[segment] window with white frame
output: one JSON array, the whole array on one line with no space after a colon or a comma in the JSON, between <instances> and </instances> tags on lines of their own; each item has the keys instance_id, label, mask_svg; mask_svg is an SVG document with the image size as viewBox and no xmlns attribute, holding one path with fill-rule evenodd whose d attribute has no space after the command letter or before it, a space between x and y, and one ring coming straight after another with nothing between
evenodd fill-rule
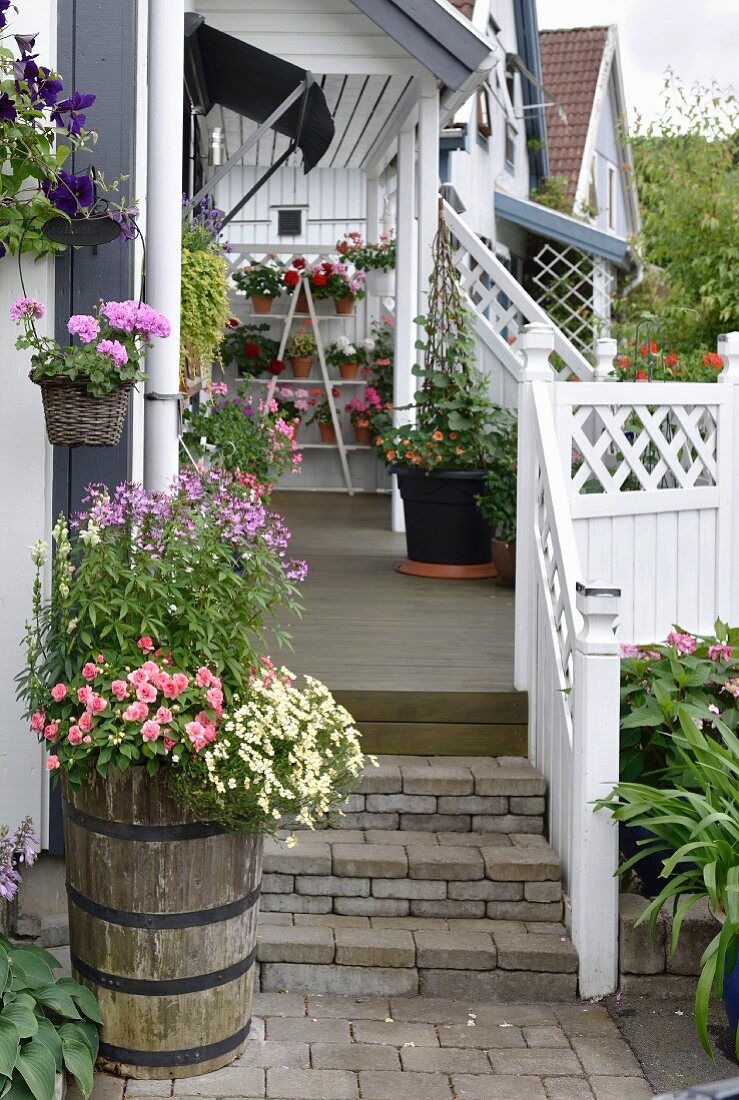
<instances>
[{"instance_id":1,"label":"window with white frame","mask_svg":"<svg viewBox=\"0 0 739 1100\"><path fill-rule=\"evenodd\" d=\"M614 165L608 163L607 168L607 223L609 231L615 232L617 228L617 172Z\"/></svg>"},{"instance_id":2,"label":"window with white frame","mask_svg":"<svg viewBox=\"0 0 739 1100\"><path fill-rule=\"evenodd\" d=\"M492 112L491 107L490 92L487 86L483 85L477 90L477 130L479 135L486 138L490 137L492 133Z\"/></svg>"}]
</instances>

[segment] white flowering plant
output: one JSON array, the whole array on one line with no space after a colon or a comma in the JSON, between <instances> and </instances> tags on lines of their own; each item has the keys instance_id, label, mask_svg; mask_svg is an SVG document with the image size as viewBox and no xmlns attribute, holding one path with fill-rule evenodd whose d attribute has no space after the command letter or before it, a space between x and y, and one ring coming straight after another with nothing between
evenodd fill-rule
<instances>
[{"instance_id":1,"label":"white flowering plant","mask_svg":"<svg viewBox=\"0 0 739 1100\"><path fill-rule=\"evenodd\" d=\"M374 341L369 338L357 343L352 343L346 335L341 335L326 349L326 361L331 365L338 367L345 364L356 363L365 364L374 347Z\"/></svg>"},{"instance_id":2,"label":"white flowering plant","mask_svg":"<svg viewBox=\"0 0 739 1100\"><path fill-rule=\"evenodd\" d=\"M223 715L217 739L202 752L188 757L183 766L170 772L170 785L199 818L268 833L296 826L314 828L360 780L366 762L376 764L373 757L364 758L351 715L339 705L322 683L306 675L303 688L295 686L293 675L285 669L276 670L267 658L247 690Z\"/></svg>"}]
</instances>

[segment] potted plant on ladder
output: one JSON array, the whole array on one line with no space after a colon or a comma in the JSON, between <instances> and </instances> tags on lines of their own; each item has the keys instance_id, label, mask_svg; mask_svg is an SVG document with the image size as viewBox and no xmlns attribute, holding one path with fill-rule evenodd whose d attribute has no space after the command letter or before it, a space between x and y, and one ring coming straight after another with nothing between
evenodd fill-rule
<instances>
[{"instance_id":1,"label":"potted plant on ladder","mask_svg":"<svg viewBox=\"0 0 739 1100\"><path fill-rule=\"evenodd\" d=\"M463 300L446 223L441 211L439 229L433 245L434 266L431 278L428 316L417 319L426 332L426 341L418 342L425 360L412 371L422 381L411 408L414 420L386 430L375 442L397 478L405 513L408 560L398 567L401 572L424 576L469 579L495 576L491 555L491 527L478 508L478 499L484 492L486 474L492 463L496 438L509 429L514 413L489 401L486 381L474 365L475 351L470 310Z\"/></svg>"}]
</instances>

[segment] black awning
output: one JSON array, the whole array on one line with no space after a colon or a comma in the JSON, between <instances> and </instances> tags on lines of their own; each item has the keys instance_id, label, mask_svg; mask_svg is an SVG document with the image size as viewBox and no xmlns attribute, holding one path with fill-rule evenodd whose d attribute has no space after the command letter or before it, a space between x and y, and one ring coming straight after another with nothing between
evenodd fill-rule
<instances>
[{"instance_id":1,"label":"black awning","mask_svg":"<svg viewBox=\"0 0 739 1100\"><path fill-rule=\"evenodd\" d=\"M282 59L267 53L239 39L206 25L203 17L193 13L185 13L185 85L192 105L206 113L215 105L219 105L262 124L308 76L306 71ZM296 141L303 155L304 168L307 173L318 163L326 152L334 136L334 124L323 93L318 84L313 83L309 90L306 110L301 127L301 100L297 101L274 122L273 129Z\"/></svg>"}]
</instances>

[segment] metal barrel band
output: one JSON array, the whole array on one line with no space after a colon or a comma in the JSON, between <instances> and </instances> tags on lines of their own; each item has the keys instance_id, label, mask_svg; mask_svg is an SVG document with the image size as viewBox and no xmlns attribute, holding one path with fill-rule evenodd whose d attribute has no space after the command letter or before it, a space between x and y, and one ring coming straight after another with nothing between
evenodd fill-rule
<instances>
[{"instance_id":1,"label":"metal barrel band","mask_svg":"<svg viewBox=\"0 0 739 1100\"><path fill-rule=\"evenodd\" d=\"M106 1043L101 1041L99 1045L100 1055L112 1061L145 1067L162 1067L187 1065L199 1063L206 1063L235 1049L248 1037L251 1026L251 1018L244 1027L229 1037L214 1043L198 1047L167 1051L149 1051L126 1048Z\"/></svg>"},{"instance_id":2,"label":"metal barrel band","mask_svg":"<svg viewBox=\"0 0 739 1100\"><path fill-rule=\"evenodd\" d=\"M144 825L108 820L96 817L74 807L67 800L63 800L63 810L69 821L87 831L114 838L143 842L161 842L175 840L203 839L208 837L224 835L228 830L214 822L194 822L175 825Z\"/></svg>"},{"instance_id":3,"label":"metal barrel band","mask_svg":"<svg viewBox=\"0 0 739 1100\"><path fill-rule=\"evenodd\" d=\"M69 898L76 907L105 922L125 927L148 929L180 929L207 926L229 920L246 912L256 904L260 896L260 886L246 896L221 906L186 912L161 913L149 913L124 910L102 905L83 895L68 882L66 887Z\"/></svg>"},{"instance_id":4,"label":"metal barrel band","mask_svg":"<svg viewBox=\"0 0 739 1100\"><path fill-rule=\"evenodd\" d=\"M256 956L256 946L246 958L233 965L214 972L182 978L156 980L131 978L101 971L80 960L75 954L71 955L72 967L82 976L100 987L113 990L120 993L140 996L163 997L204 991L228 984L243 976L253 966Z\"/></svg>"}]
</instances>

